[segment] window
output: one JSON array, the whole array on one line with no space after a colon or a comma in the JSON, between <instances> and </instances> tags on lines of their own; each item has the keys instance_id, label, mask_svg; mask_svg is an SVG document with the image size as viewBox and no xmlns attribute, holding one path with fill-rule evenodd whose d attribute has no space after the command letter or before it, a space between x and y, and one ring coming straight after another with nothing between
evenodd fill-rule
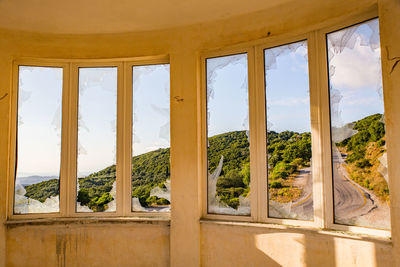
<instances>
[{"instance_id":1,"label":"window","mask_svg":"<svg viewBox=\"0 0 400 267\"><path fill-rule=\"evenodd\" d=\"M276 37L238 45L230 49L206 52L201 56L202 70L200 98L201 130L199 147L202 183L202 209L204 218L276 223L369 233L390 237L390 206L387 167L384 104L382 91L378 18L367 18L366 22L352 21L339 27L330 27L280 40ZM10 186L10 217L17 218L44 216L167 216L170 209L170 87L168 56L140 59L56 63L46 59L43 64L27 60L15 63L13 110L12 143L11 150L16 156L10 160L12 182Z\"/></svg>"},{"instance_id":2,"label":"window","mask_svg":"<svg viewBox=\"0 0 400 267\"><path fill-rule=\"evenodd\" d=\"M386 152L385 124L381 75L379 32L378 18L363 23L327 34L327 41L329 72L329 81L332 152L333 179L334 215L335 223L349 225L353 225L386 229L390 229L389 192L388 183Z\"/></svg>"},{"instance_id":3,"label":"window","mask_svg":"<svg viewBox=\"0 0 400 267\"><path fill-rule=\"evenodd\" d=\"M312 160L311 139L310 104L308 73L308 63L307 40L264 50L266 99L267 131L267 163L268 175L269 217L313 220L313 183L311 165Z\"/></svg>"},{"instance_id":4,"label":"window","mask_svg":"<svg viewBox=\"0 0 400 267\"><path fill-rule=\"evenodd\" d=\"M19 66L18 87L18 113L17 136L18 136L16 170L14 198L15 203L14 208L14 214L45 213L59 212L59 207L61 148L61 114L63 83L63 69L52 67Z\"/></svg>"},{"instance_id":5,"label":"window","mask_svg":"<svg viewBox=\"0 0 400 267\"><path fill-rule=\"evenodd\" d=\"M310 226L390 236L389 190L388 186L385 127L381 75L378 19L374 19L340 30L334 27L320 30L281 42L266 40L264 45L260 40L230 49L203 53L202 119L203 177L208 177L203 183L203 218L214 219L282 223L300 226Z\"/></svg>"},{"instance_id":6,"label":"window","mask_svg":"<svg viewBox=\"0 0 400 267\"><path fill-rule=\"evenodd\" d=\"M133 108L133 118L132 175L131 179L132 187L132 211L137 212L170 212L170 110L169 106L170 96L169 64L164 64L160 65L132 66Z\"/></svg>"},{"instance_id":7,"label":"window","mask_svg":"<svg viewBox=\"0 0 400 267\"><path fill-rule=\"evenodd\" d=\"M207 59L207 133L208 143L207 148L208 170L208 212L217 214L250 215L250 164L249 131L248 93L247 64L247 54L239 54L235 55Z\"/></svg>"},{"instance_id":8,"label":"window","mask_svg":"<svg viewBox=\"0 0 400 267\"><path fill-rule=\"evenodd\" d=\"M168 57L163 56L130 61L82 62L59 63L51 61L41 64L36 61L25 60L14 63L17 80L15 91L19 94L13 99L18 105L14 113L18 120L14 127L15 159L11 159L10 165L15 167L13 190L10 218L36 218L40 212L40 217L91 216L109 216L138 215L142 212L147 212L147 216L169 216L170 206L170 164L169 73Z\"/></svg>"},{"instance_id":9,"label":"window","mask_svg":"<svg viewBox=\"0 0 400 267\"><path fill-rule=\"evenodd\" d=\"M115 212L117 192L116 183L116 134L117 112L117 67L98 68L79 68L78 126L78 146L77 169L77 204L76 208L77 212Z\"/></svg>"}]
</instances>

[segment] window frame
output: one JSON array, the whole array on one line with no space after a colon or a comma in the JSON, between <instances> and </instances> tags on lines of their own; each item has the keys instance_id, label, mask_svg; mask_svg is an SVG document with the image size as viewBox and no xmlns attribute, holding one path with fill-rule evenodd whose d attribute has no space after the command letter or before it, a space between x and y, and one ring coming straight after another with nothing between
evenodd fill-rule
<instances>
[{"instance_id":1,"label":"window frame","mask_svg":"<svg viewBox=\"0 0 400 267\"><path fill-rule=\"evenodd\" d=\"M285 224L297 226L306 226L321 227L321 223L318 216L314 215L314 221L297 220L293 219L274 218L268 217L268 191L261 188L267 188L266 147L266 110L264 60L264 50L296 42L307 40L308 47L310 47L310 43L314 41L314 36L311 32L306 34L296 35L292 37L280 38L276 40L263 40L245 44L230 48L203 52L201 55L201 86L200 95L201 125L200 142L201 160L200 164L202 173L202 218L207 219L273 223ZM216 214L208 213L208 193L207 187L208 179L207 168L208 164L207 159L207 79L206 59L220 57L238 54L247 52L248 60L248 82L249 104L250 151L251 195L251 212L250 216ZM318 172L317 157L313 157L313 187L314 209L316 201L321 205L321 201L316 200L316 187L321 182L316 178ZM311 98L311 88L314 84L310 76L314 77L314 73L311 69L310 61L314 60L314 57L308 48L308 58L310 97L310 107L316 101L315 97ZM313 155L318 153L315 143L319 139L314 137L312 140L312 151ZM311 120L311 128L314 129L315 113L310 110ZM316 135L313 130L312 136Z\"/></svg>"},{"instance_id":2,"label":"window frame","mask_svg":"<svg viewBox=\"0 0 400 267\"><path fill-rule=\"evenodd\" d=\"M353 26L358 25L377 18L379 19L377 12L371 12L370 14L366 14L358 18L353 18L335 25L326 27L317 31L318 43L323 44L319 46L320 66L319 70L320 74L321 99L321 116L325 116L322 121L324 130L323 149L326 153L322 153L322 159L326 167L324 170L324 178L325 196L326 194L325 207L326 211L325 222L326 228L342 231L347 231L362 234L371 234L376 236L387 237L391 237L391 229L387 230L369 227L347 225L335 223L334 213L333 190L334 192L333 175L332 153L331 138L331 111L329 81L329 69L327 41L327 35L330 33L342 30ZM385 114L387 110L385 99L384 87L383 88L383 103ZM381 69L382 81L384 69L383 71L382 52L381 54ZM389 198L392 190L389 183ZM390 205L390 214L392 214L392 208ZM388 126L385 121L386 130Z\"/></svg>"},{"instance_id":3,"label":"window frame","mask_svg":"<svg viewBox=\"0 0 400 267\"><path fill-rule=\"evenodd\" d=\"M201 126L199 135L198 150L200 152L199 163L201 175L201 186L202 196L201 201L202 211L202 217L206 219L216 219L240 221L253 221L257 220L256 214L258 193L256 192L250 194L251 211L251 215L225 215L208 213L208 197L207 193L208 189L208 167L207 144L208 132L207 109L207 77L206 60L210 58L215 58L240 54L246 54L248 70L247 71L248 79L249 133L250 167L251 187L259 188L257 184L258 180L252 178L257 172L254 156L257 152L255 144L252 140L256 140L256 135L254 130L255 122L254 113L250 110L255 108L254 81L255 70L254 68L255 52L253 47L249 46L243 46L205 52L201 54L201 86L199 99L200 111L199 113Z\"/></svg>"},{"instance_id":4,"label":"window frame","mask_svg":"<svg viewBox=\"0 0 400 267\"><path fill-rule=\"evenodd\" d=\"M125 109L124 120L127 128L124 132L127 136L123 137L126 144L124 154L124 158L129 162L125 162L123 166L125 166L124 171L125 175L124 184L130 185L122 187L126 190L124 200L125 204L123 210L125 216L153 217L170 218L170 212L146 212L132 211L132 181L131 177L133 149L133 96L133 66L142 66L166 64L170 64L168 55L163 57L155 58L150 58L143 60L131 60L124 63L124 70L126 78L125 80L127 84L127 90L125 90L125 105L128 107ZM170 128L171 126L171 108L172 104L171 97L171 92L169 101L170 107ZM170 154L170 164L171 162L171 152ZM170 77L170 85L171 83L171 74ZM172 207L172 202L170 204Z\"/></svg>"},{"instance_id":5,"label":"window frame","mask_svg":"<svg viewBox=\"0 0 400 267\"><path fill-rule=\"evenodd\" d=\"M320 214L322 203L318 193L315 193L321 190L320 186L321 182L320 158L315 155L319 154L320 148L318 143L320 130L319 129L318 118L314 107L318 106L318 101L317 96L318 90L315 83L315 69L313 68L316 56L315 51L315 37L311 32L306 34L298 35L291 38L286 38L282 40L269 42L257 46L257 64L258 68L257 77L257 89L260 93L259 98L259 106L257 114L260 118L258 131L260 136L259 142L261 142L259 146L262 151L261 157L263 161L261 167L263 175L258 178L262 180L264 188L268 187L267 179L268 175L266 158L267 154L267 137L266 133L267 127L266 92L264 50L273 48L303 41L307 41L308 72L309 88L310 110L310 121L312 149L312 172L313 190L312 194L313 198L313 209L314 211L313 220L307 220L283 218L275 218L267 216L269 207L268 200L268 190L262 190L262 203L260 211L263 222L271 223L286 224L297 226L314 227L322 227Z\"/></svg>"},{"instance_id":6,"label":"window frame","mask_svg":"<svg viewBox=\"0 0 400 267\"><path fill-rule=\"evenodd\" d=\"M169 55L158 55L141 57L104 59L90 59L86 60L78 59L56 59L18 58L13 60L12 64L10 116L9 127L9 148L10 154L9 159L8 178L9 176L7 215L7 220L17 220L47 218L60 218L67 217L72 218L103 217L140 217L170 219L170 212L131 212L131 164L132 148L132 137L132 66L170 64ZM44 67L54 67L63 69L62 116L61 139L60 184L60 204L59 212L49 213L14 214L14 198L16 165L18 101L19 77L19 66ZM117 89L116 166L117 183L116 212L76 212L77 164L78 120L79 74L79 68L96 68L117 66Z\"/></svg>"},{"instance_id":7,"label":"window frame","mask_svg":"<svg viewBox=\"0 0 400 267\"><path fill-rule=\"evenodd\" d=\"M8 218L25 218L23 219L35 218L62 217L66 215L66 192L67 186L66 179L60 179L67 175L67 154L68 140L67 135L63 133L66 131L70 114L69 115L68 107L70 95L69 84L69 68L67 63L48 60L40 61L42 60L29 59L31 60L17 60L13 62L12 71L12 87L10 101L10 111L11 117L9 121L9 148L10 154L9 158L8 179L9 183L8 198ZM17 164L17 140L18 118L19 73L19 66L38 67L63 68L63 74L62 102L61 143L60 166L59 188L60 186L59 205L59 212L43 213L14 214L15 188L15 184Z\"/></svg>"},{"instance_id":8,"label":"window frame","mask_svg":"<svg viewBox=\"0 0 400 267\"><path fill-rule=\"evenodd\" d=\"M204 50L200 55L200 85L198 94L199 100L199 146L200 156L199 163L200 169L202 208L202 219L211 220L257 222L288 225L350 232L358 234L365 234L387 238L391 237L391 229L387 230L358 226L348 226L334 223L333 204L333 184L332 175L329 88L328 64L326 34L356 25L378 17L377 8L372 10L366 11L337 19L333 22L327 23L305 30L301 33L294 32L279 36L274 36L213 50ZM311 127L312 139L312 168L314 221L309 221L293 219L268 218L268 202L266 152L266 112L264 56L264 50L266 49L297 42L307 40L309 79ZM207 209L207 184L208 180L207 169L207 81L206 59L236 54L244 51L248 53L249 108L249 114L250 140L257 140L250 142L251 198L251 216L243 216L216 214L209 214Z\"/></svg>"}]
</instances>

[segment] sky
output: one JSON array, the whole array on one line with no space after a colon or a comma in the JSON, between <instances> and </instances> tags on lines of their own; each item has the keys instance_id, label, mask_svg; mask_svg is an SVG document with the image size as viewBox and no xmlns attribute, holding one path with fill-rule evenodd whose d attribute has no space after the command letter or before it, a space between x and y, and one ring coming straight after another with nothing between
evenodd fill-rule
<instances>
[{"instance_id":1,"label":"sky","mask_svg":"<svg viewBox=\"0 0 400 267\"><path fill-rule=\"evenodd\" d=\"M269 129L279 132L287 130L292 130L300 132L310 131L310 116L307 57L307 51L305 47L301 47L292 52L276 57L276 61L275 68L267 71L266 76L266 81L267 85L266 89L268 121ZM208 80L207 84L208 96L208 136L212 136L226 132L238 130L249 130L248 117L247 54L241 54L229 56L207 59L207 72ZM274 47L272 50L277 51ZM271 52L266 50L266 53Z\"/></svg>"},{"instance_id":2,"label":"sky","mask_svg":"<svg viewBox=\"0 0 400 267\"><path fill-rule=\"evenodd\" d=\"M330 77L331 88L330 92L331 96L332 127L340 127L346 124L360 119L373 114L384 112L382 89L379 38L379 27L377 19L365 23L333 33L327 35L328 42ZM350 31L354 31L345 48L341 49L342 45L335 40L342 40ZM338 103L336 99L341 99ZM376 35L371 34L375 31Z\"/></svg>"},{"instance_id":3,"label":"sky","mask_svg":"<svg viewBox=\"0 0 400 267\"><path fill-rule=\"evenodd\" d=\"M60 160L61 128L55 129L55 122L61 123L62 68L21 67L19 91L19 124L18 133L18 166L17 177L23 177L35 175L44 176L59 176ZM78 128L78 177L97 171L116 163L116 147L117 77L117 68L79 68L79 99L78 109L79 113ZM132 154L137 155L160 148L169 147L169 64L165 65L139 66L133 68L134 106L135 134Z\"/></svg>"},{"instance_id":4,"label":"sky","mask_svg":"<svg viewBox=\"0 0 400 267\"><path fill-rule=\"evenodd\" d=\"M376 113L383 113L383 107L379 42L378 21L374 19L366 24L356 26L352 29L347 29L328 35L331 94L332 104L332 125L338 127ZM267 65L265 73L266 89L267 121L268 129L280 132L287 130L302 132L309 132L311 127L310 122L310 105L307 48L306 42L303 46L296 46L296 44L286 45L265 50L265 61ZM208 78L207 87L208 93L212 95L208 100L208 136L236 130L248 130L248 122L243 125L248 113L248 88L242 86L247 80L247 61L246 54L213 58L207 60L207 74ZM340 51L332 42L334 39L343 41L350 30L354 32L348 43L355 44ZM335 104L335 98L340 93L341 101ZM267 67L272 63L272 67Z\"/></svg>"},{"instance_id":5,"label":"sky","mask_svg":"<svg viewBox=\"0 0 400 267\"><path fill-rule=\"evenodd\" d=\"M169 64L163 65L134 66L132 74L133 76L133 123L133 155L138 155L161 148L166 148L170 146L170 91Z\"/></svg>"},{"instance_id":6,"label":"sky","mask_svg":"<svg viewBox=\"0 0 400 267\"><path fill-rule=\"evenodd\" d=\"M274 58L276 62L271 67L268 60L265 60L266 108L267 106L267 124L268 130L272 130L277 132L281 132L287 130L299 132L310 132L311 127L310 118L310 107L309 84L308 70L307 47L307 42L299 42L299 43L272 48L264 51L265 58Z\"/></svg>"},{"instance_id":7,"label":"sky","mask_svg":"<svg viewBox=\"0 0 400 267\"><path fill-rule=\"evenodd\" d=\"M107 68L79 68L79 74L78 127L78 151L77 172L79 177L97 171L116 163L116 134L117 100L117 67Z\"/></svg>"},{"instance_id":8,"label":"sky","mask_svg":"<svg viewBox=\"0 0 400 267\"><path fill-rule=\"evenodd\" d=\"M207 59L207 88L208 132L209 137L230 131L245 130L249 130L248 115L248 96L247 73L247 54L236 55Z\"/></svg>"},{"instance_id":9,"label":"sky","mask_svg":"<svg viewBox=\"0 0 400 267\"><path fill-rule=\"evenodd\" d=\"M61 112L62 68L20 67L19 90L18 165L17 177L33 175L58 176L60 157L60 132ZM330 66L335 66L335 71L330 70L331 96L340 95L342 100L337 104L332 103L332 125L338 127L372 114L383 113L383 103L381 93L381 75L379 43L374 50L367 44L379 42L379 38L371 38L373 31L378 32L377 20L357 27L353 35L353 44L350 48L338 49L334 42L342 33L338 32L328 35ZM100 170L115 163L115 143L117 68L82 68L80 72L80 87L86 89L79 94L79 114L80 112L78 174L83 175ZM286 130L302 132L310 130L310 116L307 61L307 51L303 46L275 58L276 62L274 69L268 69L266 73L266 87L268 120L269 129L279 132ZM248 130L247 54L207 59L207 88L209 93L208 102L208 136L236 130ZM156 66L154 67L133 67L134 105L134 119L133 154L138 155L162 147L169 147L169 66Z\"/></svg>"},{"instance_id":10,"label":"sky","mask_svg":"<svg viewBox=\"0 0 400 267\"><path fill-rule=\"evenodd\" d=\"M26 67L21 65L19 72L18 137L17 177L21 177L35 175L42 175L59 176L60 164L61 138L61 119L62 78L63 74L63 68Z\"/></svg>"}]
</instances>

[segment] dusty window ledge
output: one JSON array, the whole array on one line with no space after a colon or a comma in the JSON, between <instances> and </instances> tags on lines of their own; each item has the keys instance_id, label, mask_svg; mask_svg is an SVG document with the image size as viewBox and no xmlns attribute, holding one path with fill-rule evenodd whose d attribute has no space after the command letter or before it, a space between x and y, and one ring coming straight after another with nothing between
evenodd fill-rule
<instances>
[{"instance_id":1,"label":"dusty window ledge","mask_svg":"<svg viewBox=\"0 0 400 267\"><path fill-rule=\"evenodd\" d=\"M15 219L9 220L3 223L9 228L12 228L20 226L37 225L65 225L74 224L78 225L101 224L150 224L159 224L169 226L170 224L170 218L154 217L86 217L84 218L55 218Z\"/></svg>"},{"instance_id":2,"label":"dusty window ledge","mask_svg":"<svg viewBox=\"0 0 400 267\"><path fill-rule=\"evenodd\" d=\"M324 229L312 227L287 225L267 223L253 222L240 222L217 220L205 219L201 219L200 224L222 225L226 226L259 228L270 229L274 229L278 231L283 231L295 233L306 233L336 237L351 239L356 240L373 242L377 242L389 245L393 244L391 238L380 237L372 235L360 234L347 231L334 230L330 229Z\"/></svg>"}]
</instances>

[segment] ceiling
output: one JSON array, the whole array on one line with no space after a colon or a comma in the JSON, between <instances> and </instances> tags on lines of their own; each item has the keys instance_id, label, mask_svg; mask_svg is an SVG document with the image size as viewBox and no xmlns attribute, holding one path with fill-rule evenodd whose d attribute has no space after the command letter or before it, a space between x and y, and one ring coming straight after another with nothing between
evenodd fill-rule
<instances>
[{"instance_id":1,"label":"ceiling","mask_svg":"<svg viewBox=\"0 0 400 267\"><path fill-rule=\"evenodd\" d=\"M47 33L80 34L119 33L125 32L148 31L194 24L217 20L249 13L269 8L292 0L0 0L0 28L7 29Z\"/></svg>"}]
</instances>

